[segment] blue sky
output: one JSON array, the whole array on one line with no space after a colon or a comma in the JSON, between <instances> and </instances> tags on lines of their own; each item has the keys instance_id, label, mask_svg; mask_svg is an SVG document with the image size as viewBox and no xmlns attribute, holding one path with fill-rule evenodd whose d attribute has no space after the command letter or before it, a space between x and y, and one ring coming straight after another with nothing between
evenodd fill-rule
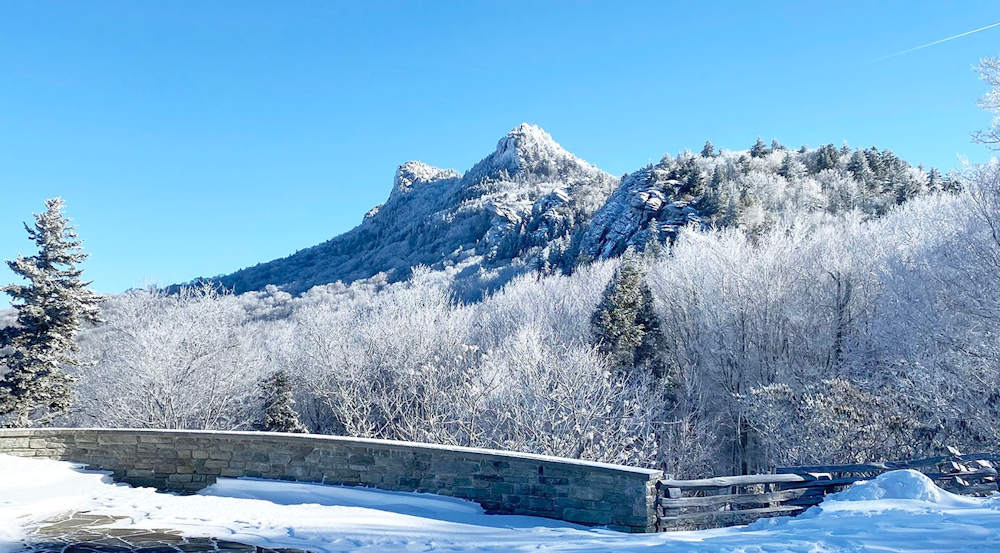
<instances>
[{"instance_id":1,"label":"blue sky","mask_svg":"<svg viewBox=\"0 0 1000 553\"><path fill-rule=\"evenodd\" d=\"M970 143L969 133L990 121L974 104L985 88L972 69L980 57L1000 54L1000 27L889 59L885 55L1000 21L997 2L712 2L234 2L91 2L0 2L0 259L32 251L20 225L51 196L62 195L92 255L85 272L101 293L224 273L319 243L358 224L364 212L387 197L396 165L412 158L462 171L492 150L498 138L522 121L539 124L571 151L617 175L686 148L699 149L706 138L729 150L749 147L758 135L791 145L832 143L888 147L909 161L951 169L961 154L976 162L987 157L985 148ZM0 283L14 278L3 268Z\"/></svg>"}]
</instances>

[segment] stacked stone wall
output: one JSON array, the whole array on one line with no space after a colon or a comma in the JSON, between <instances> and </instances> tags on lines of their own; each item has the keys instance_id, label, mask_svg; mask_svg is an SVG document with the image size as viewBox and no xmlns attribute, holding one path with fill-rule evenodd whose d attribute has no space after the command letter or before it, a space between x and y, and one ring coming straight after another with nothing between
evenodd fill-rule
<instances>
[{"instance_id":1,"label":"stacked stone wall","mask_svg":"<svg viewBox=\"0 0 1000 553\"><path fill-rule=\"evenodd\" d=\"M93 469L110 471L114 480L181 493L193 493L213 483L219 477L251 477L373 487L388 490L426 492L476 501L489 512L540 516L634 532L655 531L655 482L662 476L659 471L518 453L414 443L329 436L265 433L104 429L0 429L0 453L74 461Z\"/></svg>"}]
</instances>

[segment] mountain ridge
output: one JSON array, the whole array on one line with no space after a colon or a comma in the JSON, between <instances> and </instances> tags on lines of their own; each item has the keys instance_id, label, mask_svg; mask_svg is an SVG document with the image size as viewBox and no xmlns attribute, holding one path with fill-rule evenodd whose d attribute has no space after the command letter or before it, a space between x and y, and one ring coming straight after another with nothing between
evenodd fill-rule
<instances>
[{"instance_id":1,"label":"mountain ridge","mask_svg":"<svg viewBox=\"0 0 1000 553\"><path fill-rule=\"evenodd\" d=\"M523 122L499 139L495 149L465 172L438 168L421 161L408 161L397 167L387 200L368 211L356 227L327 241L280 258L206 280L240 293L273 285L297 295L319 285L378 277L390 282L404 280L420 264L449 274L459 298L475 300L518 275L533 270L570 272L578 263L621 255L627 248L644 249L649 243L670 243L683 226L737 226L752 232L802 214L818 215L857 209L875 217L912 196L946 188L947 180L902 161L888 150L824 147L791 151L774 142L769 149L760 141L747 151L716 152L708 144L701 154L683 153L616 178L566 150L539 126Z\"/></svg>"}]
</instances>

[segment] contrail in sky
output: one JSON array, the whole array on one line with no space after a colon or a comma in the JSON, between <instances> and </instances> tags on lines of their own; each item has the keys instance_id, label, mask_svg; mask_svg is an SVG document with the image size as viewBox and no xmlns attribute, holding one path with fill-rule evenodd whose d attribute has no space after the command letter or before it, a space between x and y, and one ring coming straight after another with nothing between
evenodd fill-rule
<instances>
[{"instance_id":1,"label":"contrail in sky","mask_svg":"<svg viewBox=\"0 0 1000 553\"><path fill-rule=\"evenodd\" d=\"M879 61L907 54L919 50L933 46L956 39L996 27L1000 26L1000 21L992 24L938 40L901 51L878 58L874 61Z\"/></svg>"}]
</instances>

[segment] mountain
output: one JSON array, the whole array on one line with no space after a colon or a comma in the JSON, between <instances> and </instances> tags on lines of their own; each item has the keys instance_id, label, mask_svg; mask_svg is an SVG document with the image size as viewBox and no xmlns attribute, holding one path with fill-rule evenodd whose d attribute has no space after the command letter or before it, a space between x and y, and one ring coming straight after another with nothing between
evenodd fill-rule
<instances>
[{"instance_id":1,"label":"mountain","mask_svg":"<svg viewBox=\"0 0 1000 553\"><path fill-rule=\"evenodd\" d=\"M336 281L348 283L377 276L391 282L408 278L413 268L422 264L449 276L459 297L473 301L522 273L533 270L570 272L578 263L620 255L630 247L641 251L651 244L669 244L683 226L734 226L753 232L807 218L854 210L876 217L914 195L949 189L954 185L935 171L911 166L887 150L837 148L830 144L816 149L788 150L776 142L766 148L760 140L751 150L715 152L708 144L701 154L685 152L616 178L568 152L539 127L524 123L500 138L495 150L463 174L417 161L406 162L396 170L393 187L386 202L370 210L357 227L326 242L278 259L209 280L240 293L275 285L293 294Z\"/></svg>"},{"instance_id":2,"label":"mountain","mask_svg":"<svg viewBox=\"0 0 1000 553\"><path fill-rule=\"evenodd\" d=\"M408 278L411 268L420 264L455 273L458 279L469 283L469 290L498 286L515 274L534 268L530 261L548 254L554 244L568 244L574 232L594 215L617 186L618 180L565 150L538 126L522 124L499 139L496 149L464 174L448 169L439 169L416 160L402 164L396 171L393 187L386 201L368 212L359 226L324 243L297 252L289 256L211 279L238 293L275 284L292 293L300 293L316 285L340 281L349 282L384 273L390 281Z\"/></svg>"}]
</instances>

